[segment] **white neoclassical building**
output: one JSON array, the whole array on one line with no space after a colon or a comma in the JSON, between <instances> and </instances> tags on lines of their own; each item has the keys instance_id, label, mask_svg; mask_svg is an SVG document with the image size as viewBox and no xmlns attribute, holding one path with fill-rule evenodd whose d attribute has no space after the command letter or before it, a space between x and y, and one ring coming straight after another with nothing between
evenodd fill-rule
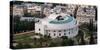
<instances>
[{"instance_id":1,"label":"white neoclassical building","mask_svg":"<svg viewBox=\"0 0 100 50\"><path fill-rule=\"evenodd\" d=\"M52 37L53 38L64 36L68 36L66 37L71 38L77 35L78 33L78 23L75 18L62 13L63 14L56 14L54 13L50 15L50 16L39 20L39 22L35 23L35 33L40 33L44 35L48 35Z\"/></svg>"}]
</instances>

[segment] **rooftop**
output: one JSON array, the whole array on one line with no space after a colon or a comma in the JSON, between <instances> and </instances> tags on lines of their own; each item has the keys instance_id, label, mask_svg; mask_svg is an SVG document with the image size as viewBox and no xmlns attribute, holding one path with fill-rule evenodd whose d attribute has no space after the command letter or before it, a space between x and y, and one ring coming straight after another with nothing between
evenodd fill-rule
<instances>
[{"instance_id":1,"label":"rooftop","mask_svg":"<svg viewBox=\"0 0 100 50\"><path fill-rule=\"evenodd\" d=\"M56 24L62 24L71 22L74 18L70 16L64 16L66 17L62 17L64 18L60 20L56 19L49 22L49 23Z\"/></svg>"}]
</instances>

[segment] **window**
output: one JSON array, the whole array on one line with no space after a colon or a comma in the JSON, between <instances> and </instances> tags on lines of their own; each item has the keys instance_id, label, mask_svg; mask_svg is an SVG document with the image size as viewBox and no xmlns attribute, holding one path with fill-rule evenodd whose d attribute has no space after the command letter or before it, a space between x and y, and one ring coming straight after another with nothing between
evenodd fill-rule
<instances>
[{"instance_id":1,"label":"window","mask_svg":"<svg viewBox=\"0 0 100 50\"><path fill-rule=\"evenodd\" d=\"M61 36L61 33L59 33L59 36Z\"/></svg>"},{"instance_id":2,"label":"window","mask_svg":"<svg viewBox=\"0 0 100 50\"><path fill-rule=\"evenodd\" d=\"M40 27L39 30L40 32Z\"/></svg>"},{"instance_id":3,"label":"window","mask_svg":"<svg viewBox=\"0 0 100 50\"><path fill-rule=\"evenodd\" d=\"M58 31L61 32L61 30Z\"/></svg>"},{"instance_id":4,"label":"window","mask_svg":"<svg viewBox=\"0 0 100 50\"><path fill-rule=\"evenodd\" d=\"M54 32L54 37L56 35Z\"/></svg>"},{"instance_id":5,"label":"window","mask_svg":"<svg viewBox=\"0 0 100 50\"><path fill-rule=\"evenodd\" d=\"M70 32L69 33L70 35Z\"/></svg>"},{"instance_id":6,"label":"window","mask_svg":"<svg viewBox=\"0 0 100 50\"><path fill-rule=\"evenodd\" d=\"M63 31L66 32L66 30Z\"/></svg>"},{"instance_id":7,"label":"window","mask_svg":"<svg viewBox=\"0 0 100 50\"><path fill-rule=\"evenodd\" d=\"M55 29L54 32L56 32Z\"/></svg>"},{"instance_id":8,"label":"window","mask_svg":"<svg viewBox=\"0 0 100 50\"><path fill-rule=\"evenodd\" d=\"M63 34L66 35L66 33Z\"/></svg>"}]
</instances>

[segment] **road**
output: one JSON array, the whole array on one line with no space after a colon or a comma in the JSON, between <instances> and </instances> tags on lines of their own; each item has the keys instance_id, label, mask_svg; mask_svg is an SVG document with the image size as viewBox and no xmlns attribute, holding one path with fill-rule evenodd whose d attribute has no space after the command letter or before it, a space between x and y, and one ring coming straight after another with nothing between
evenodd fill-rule
<instances>
[{"instance_id":1,"label":"road","mask_svg":"<svg viewBox=\"0 0 100 50\"><path fill-rule=\"evenodd\" d=\"M33 30L31 31L30 31L19 33L13 35L20 35L29 33L36 32Z\"/></svg>"}]
</instances>

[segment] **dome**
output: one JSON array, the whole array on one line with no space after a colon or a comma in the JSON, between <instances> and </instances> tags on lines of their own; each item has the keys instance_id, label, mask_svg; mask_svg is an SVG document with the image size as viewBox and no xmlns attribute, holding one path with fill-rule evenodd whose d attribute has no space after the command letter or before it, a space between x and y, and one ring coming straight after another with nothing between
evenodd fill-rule
<instances>
[{"instance_id":1,"label":"dome","mask_svg":"<svg viewBox=\"0 0 100 50\"><path fill-rule=\"evenodd\" d=\"M76 19L74 19L74 17L66 15L57 14L57 15L52 14L47 18L43 19L42 22L43 25L47 25L48 29L50 28L51 29L63 29L70 28L76 26L77 22L76 24Z\"/></svg>"},{"instance_id":2,"label":"dome","mask_svg":"<svg viewBox=\"0 0 100 50\"><path fill-rule=\"evenodd\" d=\"M63 16L57 16L60 18L50 21L51 24L61 24L68 23L74 20L73 17L69 16L61 17Z\"/></svg>"}]
</instances>

